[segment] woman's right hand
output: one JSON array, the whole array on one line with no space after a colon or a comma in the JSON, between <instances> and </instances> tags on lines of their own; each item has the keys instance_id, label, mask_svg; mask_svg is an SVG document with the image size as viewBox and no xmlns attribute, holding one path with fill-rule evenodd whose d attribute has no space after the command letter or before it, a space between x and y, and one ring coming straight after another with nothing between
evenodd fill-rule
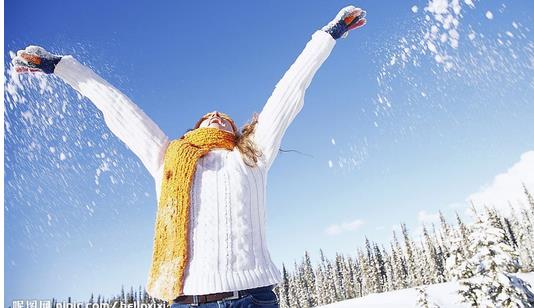
<instances>
[{"instance_id":1,"label":"woman's right hand","mask_svg":"<svg viewBox=\"0 0 534 308\"><path fill-rule=\"evenodd\" d=\"M39 46L35 46L31 45L22 50L17 51L17 56L13 58L12 62L15 68L16 72L21 73L27 73L40 72L44 73L49 74L53 73L56 66L59 62L63 56L56 55L51 53L47 51L43 48Z\"/></svg>"}]
</instances>

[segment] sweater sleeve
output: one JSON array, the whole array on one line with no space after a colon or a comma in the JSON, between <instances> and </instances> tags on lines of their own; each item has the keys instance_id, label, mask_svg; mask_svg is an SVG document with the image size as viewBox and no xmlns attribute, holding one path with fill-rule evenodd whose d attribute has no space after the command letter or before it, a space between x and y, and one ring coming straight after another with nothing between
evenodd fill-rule
<instances>
[{"instance_id":1,"label":"sweater sleeve","mask_svg":"<svg viewBox=\"0 0 534 308\"><path fill-rule=\"evenodd\" d=\"M329 55L336 42L329 33L319 30L314 33L302 52L277 84L273 92L259 115L254 135L254 142L262 152L265 163L268 169L276 157L278 153L283 135L290 124L303 106L305 92L316 72Z\"/></svg>"},{"instance_id":2,"label":"sweater sleeve","mask_svg":"<svg viewBox=\"0 0 534 308\"><path fill-rule=\"evenodd\" d=\"M150 173L156 180L163 163L163 156L169 142L168 138L160 128L137 106L124 94L103 79L89 68L83 65L71 56L64 56L55 68L54 74L58 76L82 95L90 99L103 114L105 122L110 130L136 154Z\"/></svg>"}]
</instances>

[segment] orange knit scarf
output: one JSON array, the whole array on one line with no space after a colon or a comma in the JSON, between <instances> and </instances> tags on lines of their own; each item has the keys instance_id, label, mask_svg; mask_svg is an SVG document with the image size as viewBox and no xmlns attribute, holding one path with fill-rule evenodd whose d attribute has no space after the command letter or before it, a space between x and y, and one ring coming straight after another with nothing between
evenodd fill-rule
<instances>
[{"instance_id":1,"label":"orange knit scarf","mask_svg":"<svg viewBox=\"0 0 534 308\"><path fill-rule=\"evenodd\" d=\"M180 139L172 141L168 147L164 159L164 172L161 187L161 193L156 218L153 256L147 284L147 292L153 297L165 300L169 302L183 294L184 275L188 260L189 242L190 193L198 159L205 155L213 148L220 148L231 150L236 146L236 136L232 133L214 128L197 128Z\"/></svg>"}]
</instances>

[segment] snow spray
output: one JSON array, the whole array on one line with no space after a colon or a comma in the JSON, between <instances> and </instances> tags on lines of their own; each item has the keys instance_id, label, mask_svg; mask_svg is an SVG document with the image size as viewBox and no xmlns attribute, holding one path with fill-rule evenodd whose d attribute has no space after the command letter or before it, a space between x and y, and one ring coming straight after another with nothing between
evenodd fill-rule
<instances>
[{"instance_id":1,"label":"snow spray","mask_svg":"<svg viewBox=\"0 0 534 308\"><path fill-rule=\"evenodd\" d=\"M495 106L495 97L507 97L511 93L521 93L522 89L518 84L532 85L532 78L534 67L534 45L529 37L530 29L509 12L506 4L496 4L470 0L429 0L424 8L414 5L405 7L413 17L399 22L397 30L378 35L368 45L376 71L376 91L373 97L359 97L354 111L346 111L350 115L358 114L367 119L378 133L393 135L396 141L416 132L422 124L435 126L434 119L425 115L440 113L445 114L449 121L455 121L454 112L463 109L486 109L507 108L507 106ZM328 161L328 166L348 171L360 167L372 153L382 149L374 149L367 137L358 132L346 146L339 137L332 145L337 153L337 158ZM522 101L508 102L508 104L530 104L532 99L523 94ZM465 89L469 89L474 98L465 106ZM497 18L508 21L497 28L491 25Z\"/></svg>"}]
</instances>

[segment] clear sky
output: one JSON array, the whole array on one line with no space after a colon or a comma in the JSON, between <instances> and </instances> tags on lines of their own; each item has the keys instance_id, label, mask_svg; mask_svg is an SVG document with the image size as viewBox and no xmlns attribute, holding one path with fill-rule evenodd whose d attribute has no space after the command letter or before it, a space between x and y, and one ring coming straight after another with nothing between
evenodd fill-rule
<instances>
[{"instance_id":1,"label":"clear sky","mask_svg":"<svg viewBox=\"0 0 534 308\"><path fill-rule=\"evenodd\" d=\"M355 3L368 11L368 25L337 44L308 89L303 110L289 128L282 144L283 149L303 152L281 152L269 175L267 214L267 239L273 259L281 269L282 262L290 266L308 250L315 260L321 247L329 257L338 252L353 254L366 238L386 243L395 224L404 221L415 232L422 221L432 222L440 208L448 218L463 208L466 198L491 183L494 177L518 162L522 154L533 149L534 109L534 55L531 31L534 4L527 0L476 2L473 9L462 3L462 16L456 28L460 36L457 49L436 39L437 53L427 44L419 44L436 20L424 10L427 1L365 1ZM172 138L180 137L204 113L216 109L230 114L240 125L260 110L277 82L308 41L312 33L331 20L347 1L235 1L231 2L211 1L25 1L5 0L5 63L9 62L9 53L33 43L59 54L71 54L94 69L138 104ZM118 293L122 284L136 288L145 283L151 255L156 204L153 180L134 155L108 131L95 107L52 78L54 93L43 93L31 88L23 95L27 101L6 105L5 174L5 304L14 299L46 299L50 297L88 299L92 291L107 296ZM436 56L445 53L453 67L446 69Z\"/></svg>"}]
</instances>

